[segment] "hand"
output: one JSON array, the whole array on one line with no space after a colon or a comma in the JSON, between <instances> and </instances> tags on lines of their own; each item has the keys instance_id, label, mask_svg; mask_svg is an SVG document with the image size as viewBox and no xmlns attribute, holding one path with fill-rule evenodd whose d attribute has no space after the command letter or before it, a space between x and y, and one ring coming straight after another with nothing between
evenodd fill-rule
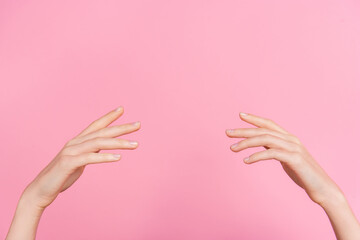
<instances>
[{"instance_id":1,"label":"hand","mask_svg":"<svg viewBox=\"0 0 360 240\"><path fill-rule=\"evenodd\" d=\"M270 120L266 119L250 114L240 113L240 118L245 121L259 128L246 128L230 129L226 130L227 137L236 138L246 138L230 147L232 151L237 152L253 147L257 147L264 146L266 150L255 153L244 159L245 163L250 164L264 160L274 159L279 161L287 174L295 183L305 190L309 197L315 202L322 206L326 204L329 199L338 199L342 197L342 193L340 189L336 184L326 173L314 159L296 136L292 135L277 124Z\"/></svg>"},{"instance_id":2,"label":"hand","mask_svg":"<svg viewBox=\"0 0 360 240\"><path fill-rule=\"evenodd\" d=\"M140 130L140 122L126 124L106 127L117 119L123 114L123 108L119 107L100 118L94 121L78 135L66 143L59 153L55 157L38 175L26 188L21 196L39 209L43 210L54 201L58 194L71 186L82 174L87 164L101 163L118 161L121 157L120 154L103 153L99 153L100 150L109 149L134 149L138 147L138 142L115 138L135 131Z\"/></svg>"}]
</instances>

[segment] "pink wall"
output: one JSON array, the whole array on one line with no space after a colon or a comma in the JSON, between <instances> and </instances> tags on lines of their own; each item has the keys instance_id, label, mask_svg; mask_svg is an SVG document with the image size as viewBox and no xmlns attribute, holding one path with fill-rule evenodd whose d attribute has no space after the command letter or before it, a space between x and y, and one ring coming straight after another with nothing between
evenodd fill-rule
<instances>
[{"instance_id":1,"label":"pink wall","mask_svg":"<svg viewBox=\"0 0 360 240\"><path fill-rule=\"evenodd\" d=\"M121 162L88 166L79 181L62 195L45 211L38 230L38 239L173 239L335 239L327 218L322 209L311 202L303 191L290 180L276 161L268 161L246 166L241 160L259 148L235 154L228 149L233 140L225 136L224 129L248 126L237 118L239 110L271 118L299 137L312 154L344 191L358 218L360 214L359 140L360 134L360 4L353 0L313 1L264 0L250 1L45 1L0 1L0 110L1 114L0 175L0 237L5 238L19 196L24 188L57 153L66 141L73 137L92 121L119 105L125 106L125 114L116 124L140 120L143 128L128 138L138 140L141 146L135 151L124 151Z\"/></svg>"}]
</instances>

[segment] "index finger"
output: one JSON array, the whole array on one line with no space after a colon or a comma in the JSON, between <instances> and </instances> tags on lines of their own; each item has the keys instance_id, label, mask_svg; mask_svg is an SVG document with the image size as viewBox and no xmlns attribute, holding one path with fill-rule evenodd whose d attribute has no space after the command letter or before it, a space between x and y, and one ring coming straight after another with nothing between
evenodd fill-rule
<instances>
[{"instance_id":1,"label":"index finger","mask_svg":"<svg viewBox=\"0 0 360 240\"><path fill-rule=\"evenodd\" d=\"M264 118L252 114L244 113L241 112L239 115L242 120L251 124L255 126L265 128L279 132L286 134L291 134L288 132L273 121L269 119Z\"/></svg>"},{"instance_id":2,"label":"index finger","mask_svg":"<svg viewBox=\"0 0 360 240\"><path fill-rule=\"evenodd\" d=\"M100 118L94 121L85 129L79 134L75 137L80 137L88 134L98 130L106 127L116 120L117 119L123 114L124 110L122 106L121 106L117 108L116 109L109 112Z\"/></svg>"}]
</instances>

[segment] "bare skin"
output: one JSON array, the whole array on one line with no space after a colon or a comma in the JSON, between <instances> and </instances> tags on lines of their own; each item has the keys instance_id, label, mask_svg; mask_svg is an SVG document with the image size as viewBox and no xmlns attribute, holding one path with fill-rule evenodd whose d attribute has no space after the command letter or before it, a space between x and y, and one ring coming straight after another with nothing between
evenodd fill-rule
<instances>
[{"instance_id":1,"label":"bare skin","mask_svg":"<svg viewBox=\"0 0 360 240\"><path fill-rule=\"evenodd\" d=\"M6 240L26 240L35 239L38 225L42 214L46 208L55 200L59 193L63 192L73 184L82 174L87 164L107 163L121 160L121 154L103 153L98 152L106 149L136 149L138 145L137 141L132 141L121 139L116 137L136 131L140 129L140 122L119 125L107 127L124 113L124 109L119 107L93 122L78 135L66 143L59 153L55 157L36 177L26 188L23 192L19 200Z\"/></svg>"},{"instance_id":2,"label":"bare skin","mask_svg":"<svg viewBox=\"0 0 360 240\"><path fill-rule=\"evenodd\" d=\"M342 191L314 159L297 137L287 131L271 120L260 117L252 114L240 113L240 119L255 126L258 128L248 128L226 129L226 135L232 138L244 138L230 147L232 151L237 152L250 148L263 146L266 150L255 153L244 159L245 164L252 164L260 161L273 159L279 161L287 175L299 186L304 189L310 199L321 206L325 211L331 223L336 236L338 240L356 240L360 239L360 226Z\"/></svg>"},{"instance_id":3,"label":"bare skin","mask_svg":"<svg viewBox=\"0 0 360 240\"><path fill-rule=\"evenodd\" d=\"M108 127L113 122L123 114L123 108L118 108L95 121L79 134L65 144L61 150L55 157L24 190L19 200L6 240L35 240L38 224L43 212L56 198L58 194L70 187L82 174L87 164L92 164L119 161L121 155L106 153L99 153L99 151L107 149L135 149L139 143L116 138L123 135L139 130L141 126L139 122ZM225 130L228 137L244 139L230 146L232 151L237 152L253 147L263 146L266 150L255 153L244 159L245 163L250 164L261 161L274 159L280 162L284 170L295 183L305 190L311 200L320 205L326 211L338 240L351 240L360 239L360 226L347 201L341 190L314 159L302 144L299 139L272 121L254 115L241 113L240 118L258 128L242 128Z\"/></svg>"}]
</instances>

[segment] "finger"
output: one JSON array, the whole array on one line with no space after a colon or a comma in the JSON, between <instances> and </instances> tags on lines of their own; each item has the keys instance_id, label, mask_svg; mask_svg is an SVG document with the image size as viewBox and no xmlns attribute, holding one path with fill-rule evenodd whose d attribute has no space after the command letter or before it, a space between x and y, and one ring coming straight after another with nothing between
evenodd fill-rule
<instances>
[{"instance_id":1,"label":"finger","mask_svg":"<svg viewBox=\"0 0 360 240\"><path fill-rule=\"evenodd\" d=\"M109 125L117 119L123 114L124 110L122 106L121 106L110 112L98 119L94 121L85 129L79 134L75 137L80 137L90 133L108 126Z\"/></svg>"},{"instance_id":2,"label":"finger","mask_svg":"<svg viewBox=\"0 0 360 240\"><path fill-rule=\"evenodd\" d=\"M251 114L244 113L240 113L239 115L242 120L251 124L255 126L269 129L275 131L285 134L291 134L288 132L273 121L269 119L263 118L262 117Z\"/></svg>"},{"instance_id":3,"label":"finger","mask_svg":"<svg viewBox=\"0 0 360 240\"><path fill-rule=\"evenodd\" d=\"M74 139L67 145L73 145L81 143L91 139L102 137L103 138L112 138L120 136L134 132L140 129L140 122L133 122L135 123L131 123L103 128L94 132L88 134Z\"/></svg>"},{"instance_id":4,"label":"finger","mask_svg":"<svg viewBox=\"0 0 360 240\"><path fill-rule=\"evenodd\" d=\"M293 140L290 136L290 135L285 134L275 131L270 130L265 128L239 128L237 129L227 129L226 131L226 135L232 138L247 138L256 136L260 135L269 134L283 139L289 141L293 141Z\"/></svg>"},{"instance_id":5,"label":"finger","mask_svg":"<svg viewBox=\"0 0 360 240\"><path fill-rule=\"evenodd\" d=\"M278 149L270 149L258 152L257 152L244 159L244 162L248 164L250 164L256 162L265 160L269 160L274 159L284 163L288 162L293 156L294 153L289 152Z\"/></svg>"},{"instance_id":6,"label":"finger","mask_svg":"<svg viewBox=\"0 0 360 240\"><path fill-rule=\"evenodd\" d=\"M281 149L289 151L295 151L296 145L296 144L287 141L281 138L272 135L266 134L257 136L253 137L247 138L246 139L232 145L231 146L231 150L235 152L239 152L240 151L248 148L264 146L264 147Z\"/></svg>"},{"instance_id":7,"label":"finger","mask_svg":"<svg viewBox=\"0 0 360 240\"><path fill-rule=\"evenodd\" d=\"M74 156L66 156L61 160L62 162L63 160L62 165L71 170L72 169L76 169L82 166L84 166L88 164L92 164L101 163L112 162L120 160L121 156L120 154L102 153L84 153Z\"/></svg>"},{"instance_id":8,"label":"finger","mask_svg":"<svg viewBox=\"0 0 360 240\"><path fill-rule=\"evenodd\" d=\"M68 155L76 155L87 152L97 152L101 150L120 149L133 149L137 148L139 142L122 139L114 138L95 138L86 141L82 143L70 146L63 149L63 154Z\"/></svg>"}]
</instances>

